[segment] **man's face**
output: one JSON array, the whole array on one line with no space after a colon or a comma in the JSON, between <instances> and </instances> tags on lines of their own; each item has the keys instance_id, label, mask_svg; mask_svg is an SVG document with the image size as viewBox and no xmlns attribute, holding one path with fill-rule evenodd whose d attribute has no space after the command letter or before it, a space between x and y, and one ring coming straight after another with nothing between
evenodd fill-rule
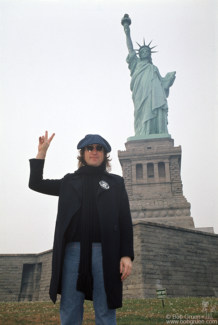
<instances>
[{"instance_id":1,"label":"man's face","mask_svg":"<svg viewBox=\"0 0 218 325\"><path fill-rule=\"evenodd\" d=\"M104 148L101 146L97 144L93 144L86 147L85 148L84 155L84 159L87 164L87 165L91 166L96 167L100 166L103 162L104 160ZM101 149L103 150L100 150Z\"/></svg>"}]
</instances>

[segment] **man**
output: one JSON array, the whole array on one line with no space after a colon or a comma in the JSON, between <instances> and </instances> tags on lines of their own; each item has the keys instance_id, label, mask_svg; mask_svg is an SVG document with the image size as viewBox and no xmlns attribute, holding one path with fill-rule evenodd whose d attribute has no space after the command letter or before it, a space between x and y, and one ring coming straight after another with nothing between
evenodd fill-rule
<instances>
[{"instance_id":1,"label":"man","mask_svg":"<svg viewBox=\"0 0 218 325\"><path fill-rule=\"evenodd\" d=\"M95 312L95 325L116 325L116 308L122 307L122 282L131 274L133 255L133 235L131 218L128 199L123 180L120 176L108 173L106 169L110 167L108 154L111 150L109 143L99 135L88 135L79 142L77 147L80 151L78 156L79 168L75 173L65 175L61 180L51 180L43 179L43 167L48 148L55 134L49 138L46 130L45 135L39 138L38 153L35 159L30 160L31 171L29 184L30 188L41 193L59 196L58 209L54 240L52 266L52 274L50 288L50 296L55 304L57 293L61 294L60 312L62 325L77 325L82 324L84 299L93 300Z\"/></svg>"}]
</instances>

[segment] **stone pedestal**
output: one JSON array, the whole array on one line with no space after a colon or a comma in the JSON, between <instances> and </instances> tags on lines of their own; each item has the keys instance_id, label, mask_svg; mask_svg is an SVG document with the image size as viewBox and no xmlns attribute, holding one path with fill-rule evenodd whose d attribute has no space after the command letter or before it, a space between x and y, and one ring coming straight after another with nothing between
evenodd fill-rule
<instances>
[{"instance_id":1,"label":"stone pedestal","mask_svg":"<svg viewBox=\"0 0 218 325\"><path fill-rule=\"evenodd\" d=\"M127 191L128 193L133 220L137 220L150 221L159 223L187 228L194 228L193 218L190 215L190 206L183 194L181 177L180 173L181 161L181 146L175 147L173 139L169 138L157 138L153 139L130 140L126 144L126 151L118 151L118 155L122 168Z\"/></svg>"}]
</instances>

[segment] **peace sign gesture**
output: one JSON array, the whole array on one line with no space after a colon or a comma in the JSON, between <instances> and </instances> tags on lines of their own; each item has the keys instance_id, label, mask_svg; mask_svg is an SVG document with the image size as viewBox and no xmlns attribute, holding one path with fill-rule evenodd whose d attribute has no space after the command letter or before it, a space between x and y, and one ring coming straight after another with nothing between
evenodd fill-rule
<instances>
[{"instance_id":1,"label":"peace sign gesture","mask_svg":"<svg viewBox=\"0 0 218 325\"><path fill-rule=\"evenodd\" d=\"M38 159L45 159L46 154L49 146L52 140L55 135L55 133L53 133L48 139L48 131L45 131L45 135L44 136L40 136L39 139L38 149L38 153L36 157Z\"/></svg>"}]
</instances>

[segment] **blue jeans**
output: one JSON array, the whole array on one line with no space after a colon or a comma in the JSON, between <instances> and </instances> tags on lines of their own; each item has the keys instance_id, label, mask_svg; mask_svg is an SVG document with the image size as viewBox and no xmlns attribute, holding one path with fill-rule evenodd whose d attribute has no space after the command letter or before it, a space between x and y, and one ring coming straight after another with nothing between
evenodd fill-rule
<instances>
[{"instance_id":1,"label":"blue jeans","mask_svg":"<svg viewBox=\"0 0 218 325\"><path fill-rule=\"evenodd\" d=\"M78 271L80 259L80 242L73 242L66 245L62 277L62 289L60 309L61 325L81 325L83 318L84 293L76 290L76 286L78 275ZM102 249L100 243L92 243L92 264L93 286L93 302L95 313L95 325L116 325L116 310L108 308L106 295L104 285L102 258Z\"/></svg>"}]
</instances>

